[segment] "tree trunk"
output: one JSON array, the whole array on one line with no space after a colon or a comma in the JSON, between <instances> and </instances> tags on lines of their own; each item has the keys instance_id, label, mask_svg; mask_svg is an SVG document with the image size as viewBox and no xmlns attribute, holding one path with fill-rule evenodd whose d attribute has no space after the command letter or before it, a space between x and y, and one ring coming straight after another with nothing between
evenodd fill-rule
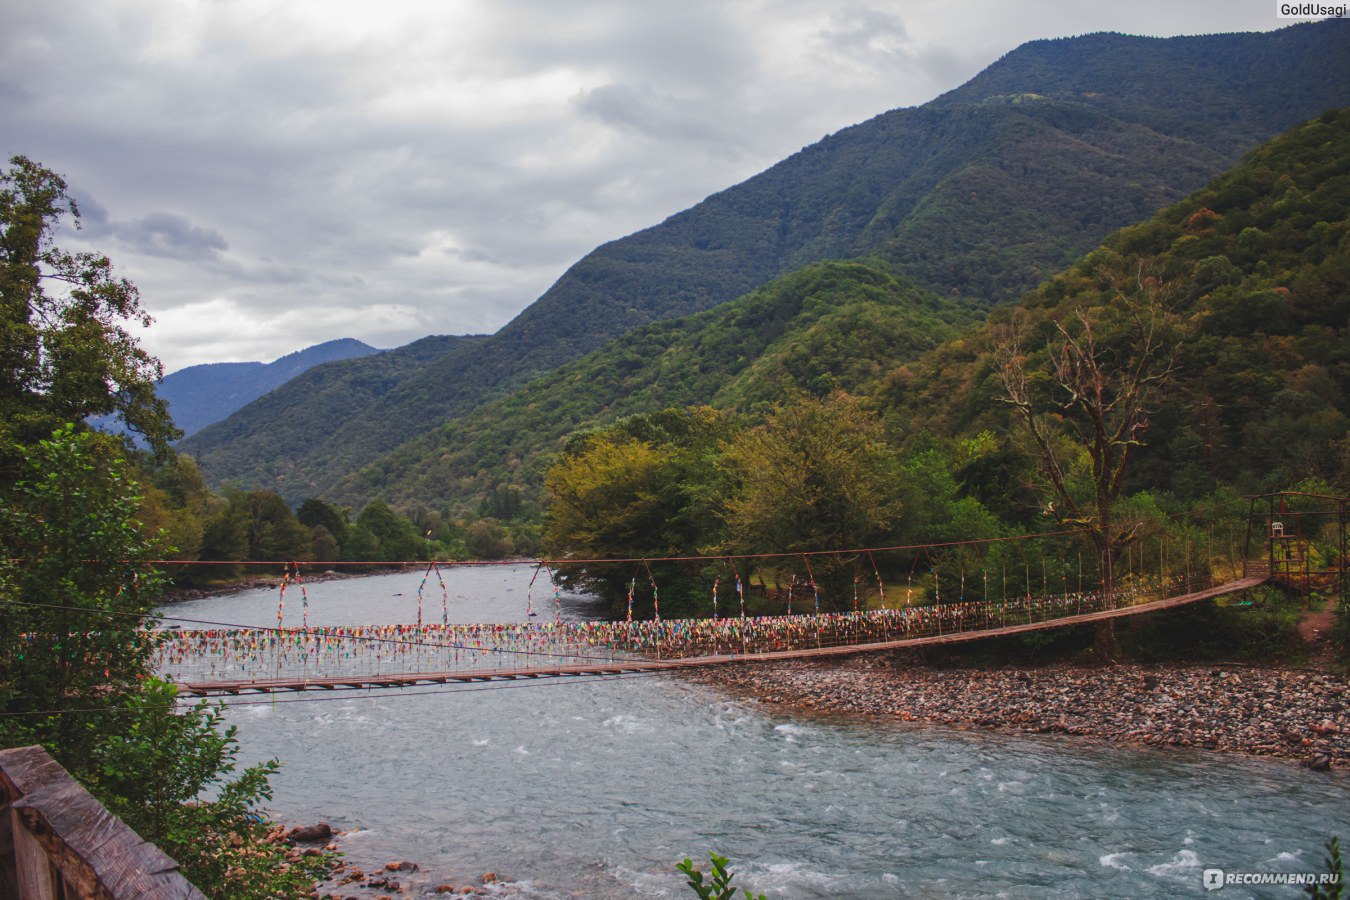
<instances>
[{"instance_id":1,"label":"tree trunk","mask_svg":"<svg viewBox=\"0 0 1350 900\"><path fill-rule=\"evenodd\" d=\"M1098 658L1104 661L1113 662L1119 658L1120 650L1117 640L1114 619L1108 619L1097 622L1094 646L1094 651Z\"/></svg>"},{"instance_id":2,"label":"tree trunk","mask_svg":"<svg viewBox=\"0 0 1350 900\"><path fill-rule=\"evenodd\" d=\"M1110 608L1115 608L1113 565L1113 540L1111 511L1109 498L1099 493L1098 516L1097 528L1093 534L1098 546L1100 565L1100 589L1103 593L1103 606ZM1117 639L1114 618L1097 622L1094 648L1099 660L1115 662L1121 654Z\"/></svg>"}]
</instances>

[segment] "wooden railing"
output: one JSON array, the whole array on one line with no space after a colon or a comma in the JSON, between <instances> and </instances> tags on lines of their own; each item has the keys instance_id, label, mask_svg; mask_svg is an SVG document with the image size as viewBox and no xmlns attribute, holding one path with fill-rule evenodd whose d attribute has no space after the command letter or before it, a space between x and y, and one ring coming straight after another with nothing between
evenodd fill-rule
<instances>
[{"instance_id":1,"label":"wooden railing","mask_svg":"<svg viewBox=\"0 0 1350 900\"><path fill-rule=\"evenodd\" d=\"M186 900L205 896L186 880L171 857L145 840L95 799L38 745L0 751L0 882L0 897L37 900L160 898Z\"/></svg>"}]
</instances>

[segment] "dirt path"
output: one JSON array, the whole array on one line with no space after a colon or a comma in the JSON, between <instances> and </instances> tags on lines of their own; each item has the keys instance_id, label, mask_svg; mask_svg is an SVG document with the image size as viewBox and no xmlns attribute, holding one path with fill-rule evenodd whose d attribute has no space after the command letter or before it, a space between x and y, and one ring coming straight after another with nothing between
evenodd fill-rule
<instances>
[{"instance_id":1,"label":"dirt path","mask_svg":"<svg viewBox=\"0 0 1350 900\"><path fill-rule=\"evenodd\" d=\"M1330 638L1334 623L1335 598L1331 598L1326 601L1321 610L1312 610L1302 614L1298 623L1299 634L1308 647L1309 663L1318 666L1330 665L1334 658L1334 653Z\"/></svg>"}]
</instances>

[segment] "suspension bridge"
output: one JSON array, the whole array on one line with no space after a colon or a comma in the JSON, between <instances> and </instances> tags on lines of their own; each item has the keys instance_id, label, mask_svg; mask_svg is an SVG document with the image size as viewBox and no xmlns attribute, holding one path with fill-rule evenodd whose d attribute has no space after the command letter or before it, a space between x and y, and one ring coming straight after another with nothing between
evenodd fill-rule
<instances>
[{"instance_id":1,"label":"suspension bridge","mask_svg":"<svg viewBox=\"0 0 1350 900\"><path fill-rule=\"evenodd\" d=\"M1290 514L1281 501L1251 515L1264 533L1260 555L1247 554L1223 576L1210 565L1193 565L1190 547L1167 568L1163 547L1147 576L1130 556L1126 569L1105 588L1087 589L1080 555L1076 591L1065 559L1057 592L1043 556L1038 591L1029 562L1020 567L1026 575L1010 590L1006 554L998 587L991 590L987 561L1000 546L1041 536L816 554L766 554L755 558L780 566L799 557L808 577L794 577L786 593L789 614L747 615L744 581L733 557L682 557L663 560L591 560L588 567L640 562L649 582L653 618L633 618L636 575L629 584L627 618L616 621L564 621L554 568L581 561L539 561L534 573L547 572L554 608L550 622L536 619L532 579L527 617L519 622L453 623L441 563L428 563L418 591L417 621L404 624L310 626L310 599L301 567L291 563L279 586L276 626L173 627L160 632L158 668L187 697L376 689L482 682L616 676L745 663L826 657L964 642L1132 617L1242 593L1267 582L1298 590L1346 584L1346 500L1337 500L1334 519L1339 549L1329 560L1313 552L1303 513ZM650 564L671 561L693 567L727 564L734 576L721 601L734 612L717 616L720 577L713 576L711 618L660 618L658 586ZM869 561L876 584L862 597L857 574L853 577L852 611L822 611L821 592L808 556L837 559L844 554ZM910 577L902 599L890 598L874 554L900 550L931 563L917 596ZM424 621L424 594L433 578L440 584L441 622ZM288 588L301 594L301 623L286 625L283 612ZM981 571L968 577L959 553L977 547ZM812 602L806 611L790 615L793 597ZM940 546L947 573L938 572Z\"/></svg>"},{"instance_id":2,"label":"suspension bridge","mask_svg":"<svg viewBox=\"0 0 1350 900\"><path fill-rule=\"evenodd\" d=\"M1043 598L975 610L954 605L852 613L718 620L669 620L663 628L615 629L584 629L564 636L556 626L530 626L527 642L546 647L554 637L565 649L520 651L495 647L480 635L502 636L501 627L462 626L437 632L435 627L393 632L417 638L382 638L369 633L386 629L318 629L272 632L260 643L252 629L227 636L216 633L182 632L176 643L204 641L203 649L266 666L280 648L298 647L305 660L334 657L333 646L350 661L352 643L394 642L396 649L382 659L406 660L412 651L419 660L462 656L470 662L465 668L407 671L375 671L335 675L290 673L276 677L216 678L178 681L180 695L197 696L405 687L420 685L634 674L738 663L826 657L977 640L1145 614L1249 590L1268 581L1270 576L1252 576L1206 589L1120 607L1104 605L1100 596ZM560 662L487 668L478 664L498 652L557 657ZM588 630L596 637L594 643L578 648ZM638 647L648 647L654 656L641 656ZM661 657L662 649L673 650L679 655ZM505 632L518 639L521 631ZM180 662L190 654L180 651Z\"/></svg>"}]
</instances>

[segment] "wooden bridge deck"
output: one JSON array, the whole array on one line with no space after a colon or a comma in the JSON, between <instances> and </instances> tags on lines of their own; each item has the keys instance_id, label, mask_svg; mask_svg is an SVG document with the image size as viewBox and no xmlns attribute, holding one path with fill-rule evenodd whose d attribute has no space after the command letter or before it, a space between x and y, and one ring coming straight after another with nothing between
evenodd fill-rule
<instances>
[{"instance_id":1,"label":"wooden bridge deck","mask_svg":"<svg viewBox=\"0 0 1350 900\"><path fill-rule=\"evenodd\" d=\"M359 675L178 683L179 694L187 696L208 696L327 690L387 688L426 685L587 676L609 676L743 663L853 655L858 653L962 642L1138 615L1197 602L1250 589L1269 581L1269 575L1255 575L1200 591L1119 608L995 628L965 631L869 643L755 653L724 654L666 659L637 659L597 663L557 665L501 669Z\"/></svg>"}]
</instances>

